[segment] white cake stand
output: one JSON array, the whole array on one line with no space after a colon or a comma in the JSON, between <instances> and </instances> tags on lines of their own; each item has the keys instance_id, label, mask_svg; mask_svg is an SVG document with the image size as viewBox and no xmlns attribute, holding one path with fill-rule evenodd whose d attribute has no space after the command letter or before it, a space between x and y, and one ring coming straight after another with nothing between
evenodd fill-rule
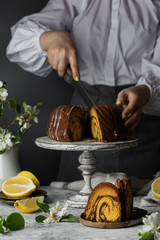
<instances>
[{"instance_id":1,"label":"white cake stand","mask_svg":"<svg viewBox=\"0 0 160 240\"><path fill-rule=\"evenodd\" d=\"M96 157L92 151L109 150L117 150L124 149L132 147L134 147L138 144L138 140L136 139L131 139L126 141L112 142L105 143L99 142L94 141L96 140L90 139L86 139L82 141L72 142L63 142L55 141L50 139L46 136L38 138L35 141L36 145L42 148L53 150L82 151L82 152L79 157L80 166L78 168L81 172L82 170L82 175L84 179L84 185L80 192L77 195L68 197L67 201L68 201L70 207L84 208L86 205L88 200L88 196L89 196L92 190L91 182L91 178L93 173L96 169L95 165L96 161Z\"/></svg>"}]
</instances>

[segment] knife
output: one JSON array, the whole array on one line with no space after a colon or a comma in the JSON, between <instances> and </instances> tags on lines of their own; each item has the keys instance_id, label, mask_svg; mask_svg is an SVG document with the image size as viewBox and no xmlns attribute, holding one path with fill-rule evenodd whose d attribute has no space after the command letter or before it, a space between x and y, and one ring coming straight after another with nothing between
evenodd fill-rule
<instances>
[{"instance_id":1,"label":"knife","mask_svg":"<svg viewBox=\"0 0 160 240\"><path fill-rule=\"evenodd\" d=\"M87 106L88 106L89 110L91 109L93 105L95 105L94 101L92 100L86 91L82 86L79 81L75 81L73 78L72 74L71 69L68 68L65 74L64 78L66 81L66 82L71 84L81 97L84 101Z\"/></svg>"}]
</instances>

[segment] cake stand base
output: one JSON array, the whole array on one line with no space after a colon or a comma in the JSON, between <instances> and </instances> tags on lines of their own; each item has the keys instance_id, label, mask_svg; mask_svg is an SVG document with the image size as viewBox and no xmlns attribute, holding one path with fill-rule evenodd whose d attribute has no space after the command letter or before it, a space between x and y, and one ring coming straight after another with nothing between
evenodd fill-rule
<instances>
[{"instance_id":1,"label":"cake stand base","mask_svg":"<svg viewBox=\"0 0 160 240\"><path fill-rule=\"evenodd\" d=\"M88 197L90 196L82 196L78 194L74 196L69 196L67 199L67 200L69 207L78 208L85 208L88 201Z\"/></svg>"},{"instance_id":2,"label":"cake stand base","mask_svg":"<svg viewBox=\"0 0 160 240\"><path fill-rule=\"evenodd\" d=\"M96 161L96 158L93 152L91 151L86 150L82 152L79 157L80 166L78 168L81 172L82 170L82 174L84 181L84 185L80 192L75 196L72 196L68 197L67 201L70 207L84 208L86 206L88 199L89 196L92 190L91 182L91 178L93 174L93 173L96 169L95 165Z\"/></svg>"},{"instance_id":3,"label":"cake stand base","mask_svg":"<svg viewBox=\"0 0 160 240\"><path fill-rule=\"evenodd\" d=\"M82 189L77 195L73 196L69 196L67 200L70 207L83 208L86 206L88 199L89 196L92 191L91 180L93 173L96 169L95 165L96 161L96 158L93 152L93 151L97 151L104 150L102 151L113 150L117 150L124 149L132 147L134 147L138 144L138 140L136 139L128 139L127 141L111 142L106 143L98 142L97 142L93 139L86 139L82 141L74 142L60 142L52 140L45 136L46 137L41 137L36 139L35 142L37 146L48 149L55 150L80 151L84 151L80 154L79 159L80 165L78 168L81 172L82 170L82 174L84 181L84 185Z\"/></svg>"}]
</instances>

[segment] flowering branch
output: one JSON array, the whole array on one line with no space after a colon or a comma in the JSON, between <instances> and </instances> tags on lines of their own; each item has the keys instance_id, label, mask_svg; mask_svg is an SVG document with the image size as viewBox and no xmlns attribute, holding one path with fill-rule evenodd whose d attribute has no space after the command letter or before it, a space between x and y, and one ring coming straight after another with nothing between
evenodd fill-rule
<instances>
[{"instance_id":1,"label":"flowering branch","mask_svg":"<svg viewBox=\"0 0 160 240\"><path fill-rule=\"evenodd\" d=\"M0 154L4 153L7 149L8 150L12 147L14 143L19 142L22 138L23 134L31 127L33 121L38 124L38 120L37 115L38 115L40 111L39 110L42 105L42 103L37 103L33 108L24 101L23 104L23 112L21 112L21 106L17 103L15 99L11 99L7 100L8 94L6 87L6 83L1 81L0 82L0 117L2 117L3 124L4 126L0 128ZM11 111L15 111L16 115L13 121L9 124L8 125L4 115L4 111L7 104L9 106L8 107ZM18 125L18 130L16 136L14 136L12 132L9 129L14 125Z\"/></svg>"},{"instance_id":2,"label":"flowering branch","mask_svg":"<svg viewBox=\"0 0 160 240\"><path fill-rule=\"evenodd\" d=\"M37 200L37 204L42 211L49 214L50 215L46 216L40 215L35 218L36 221L40 223L48 223L69 222L78 222L78 219L74 216L70 214L68 215L66 215L68 208L68 203L66 202L64 202L61 206L58 200L57 204L53 207L50 207L50 206Z\"/></svg>"}]
</instances>

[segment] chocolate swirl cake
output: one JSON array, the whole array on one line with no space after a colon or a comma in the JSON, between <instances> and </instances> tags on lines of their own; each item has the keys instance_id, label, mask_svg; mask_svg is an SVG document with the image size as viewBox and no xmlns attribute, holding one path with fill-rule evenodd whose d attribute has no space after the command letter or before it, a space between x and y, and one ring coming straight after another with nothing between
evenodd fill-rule
<instances>
[{"instance_id":1,"label":"chocolate swirl cake","mask_svg":"<svg viewBox=\"0 0 160 240\"><path fill-rule=\"evenodd\" d=\"M50 115L48 120L46 132L49 138L55 140L65 142L69 142L78 141L84 138L93 138L97 141L103 142L125 140L128 134L123 121L120 109L117 107L106 105L93 106L90 112L89 112L87 107L82 106L70 105L63 105L65 106L60 106L53 110Z\"/></svg>"},{"instance_id":2,"label":"chocolate swirl cake","mask_svg":"<svg viewBox=\"0 0 160 240\"><path fill-rule=\"evenodd\" d=\"M81 108L75 105L64 105L58 107L52 111L50 115L48 120L46 132L49 138L55 140L59 141L68 142L78 141L82 139L83 129L82 123L83 115Z\"/></svg>"},{"instance_id":3,"label":"chocolate swirl cake","mask_svg":"<svg viewBox=\"0 0 160 240\"><path fill-rule=\"evenodd\" d=\"M85 209L84 215L85 219L90 221L97 222L118 222L128 220L131 218L132 211L133 205L133 198L130 180L125 180L127 179L119 180L119 179L116 181L116 185L113 184L108 182L101 183L94 188L89 197L88 202Z\"/></svg>"},{"instance_id":4,"label":"chocolate swirl cake","mask_svg":"<svg viewBox=\"0 0 160 240\"><path fill-rule=\"evenodd\" d=\"M124 140L126 139L128 134L124 124L124 120L122 118L122 114L121 110L117 107L110 105L97 105L99 106L94 106L92 107L90 115L91 115L91 130L93 138L101 142L115 141Z\"/></svg>"}]
</instances>

